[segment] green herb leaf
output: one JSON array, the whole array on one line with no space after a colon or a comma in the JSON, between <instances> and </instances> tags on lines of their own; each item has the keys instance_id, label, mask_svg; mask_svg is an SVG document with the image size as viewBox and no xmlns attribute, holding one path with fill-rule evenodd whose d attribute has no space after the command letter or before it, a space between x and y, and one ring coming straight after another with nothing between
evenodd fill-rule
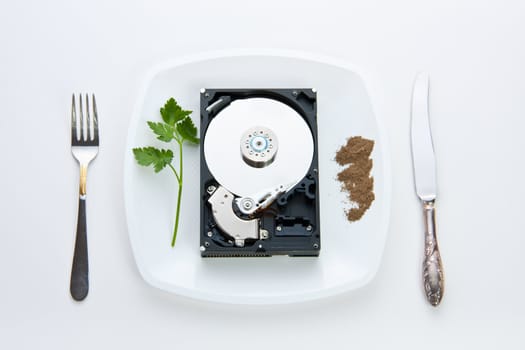
<instances>
[{"instance_id":1,"label":"green herb leaf","mask_svg":"<svg viewBox=\"0 0 525 350\"><path fill-rule=\"evenodd\" d=\"M178 133L183 139L195 144L199 144L199 139L197 136L197 129L192 120L190 117L186 117L180 122L176 125L176 128Z\"/></svg>"},{"instance_id":2,"label":"green herb leaf","mask_svg":"<svg viewBox=\"0 0 525 350\"><path fill-rule=\"evenodd\" d=\"M157 139L158 139L165 142L169 142L174 139L174 131L175 131L174 127L165 123L147 121L149 122L147 122L152 131L157 135Z\"/></svg>"},{"instance_id":3,"label":"green herb leaf","mask_svg":"<svg viewBox=\"0 0 525 350\"><path fill-rule=\"evenodd\" d=\"M165 123L171 126L175 126L175 124L191 114L193 111L183 110L173 98L170 98L160 110L161 116Z\"/></svg>"},{"instance_id":4,"label":"green herb leaf","mask_svg":"<svg viewBox=\"0 0 525 350\"><path fill-rule=\"evenodd\" d=\"M197 136L197 130L190 116L193 111L183 110L174 99L170 98L159 111L164 122L156 122L148 121L148 125L158 139L165 142L169 142L175 140L178 146L179 156L178 160L179 166L177 170L172 164L174 155L172 150L166 149L159 149L152 147L134 148L133 153L138 164L144 166L153 166L156 173L169 166L173 172L178 183L178 189L177 204L171 246L175 245L178 230L180 215L182 190L183 184L183 141L187 141L194 144L199 144L199 139Z\"/></svg>"},{"instance_id":5,"label":"green herb leaf","mask_svg":"<svg viewBox=\"0 0 525 350\"><path fill-rule=\"evenodd\" d=\"M140 165L144 166L148 166L153 165L156 173L160 172L163 168L164 169L169 163L170 165L174 155L171 150L162 149L158 149L154 147L146 147L142 148L134 148L133 151L136 160Z\"/></svg>"}]
</instances>

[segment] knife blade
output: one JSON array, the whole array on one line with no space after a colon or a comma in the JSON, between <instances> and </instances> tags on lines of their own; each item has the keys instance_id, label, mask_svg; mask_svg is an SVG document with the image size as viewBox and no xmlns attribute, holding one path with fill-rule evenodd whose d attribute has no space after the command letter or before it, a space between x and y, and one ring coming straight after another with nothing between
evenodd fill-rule
<instances>
[{"instance_id":1,"label":"knife blade","mask_svg":"<svg viewBox=\"0 0 525 350\"><path fill-rule=\"evenodd\" d=\"M435 220L435 202L437 193L436 176L436 165L429 116L428 100L429 92L429 73L422 72L417 75L414 85L412 100L411 131L411 140L415 187L416 193L423 205L423 209L425 228L425 251L423 265L423 284L426 297L431 306L438 306L442 299L444 291L444 276L442 262L438 245Z\"/></svg>"}]
</instances>

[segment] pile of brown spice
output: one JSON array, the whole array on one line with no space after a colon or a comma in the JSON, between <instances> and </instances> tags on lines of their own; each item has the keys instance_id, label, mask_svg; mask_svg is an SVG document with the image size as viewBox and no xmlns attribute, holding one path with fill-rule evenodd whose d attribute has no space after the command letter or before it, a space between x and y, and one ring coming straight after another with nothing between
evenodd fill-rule
<instances>
[{"instance_id":1,"label":"pile of brown spice","mask_svg":"<svg viewBox=\"0 0 525 350\"><path fill-rule=\"evenodd\" d=\"M375 198L374 190L374 180L370 173L373 165L373 161L370 156L374 146L374 141L363 138L359 135L348 139L346 145L342 146L336 153L335 161L342 166L349 165L337 174L337 178L341 183L341 190L347 193L350 201L356 206L346 210L347 219L352 222L359 220L370 207Z\"/></svg>"}]
</instances>

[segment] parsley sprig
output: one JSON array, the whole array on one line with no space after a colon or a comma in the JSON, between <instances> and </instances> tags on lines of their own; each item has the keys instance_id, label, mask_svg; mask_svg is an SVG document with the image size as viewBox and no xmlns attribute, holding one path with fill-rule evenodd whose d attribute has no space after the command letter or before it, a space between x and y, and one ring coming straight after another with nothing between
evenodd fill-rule
<instances>
[{"instance_id":1,"label":"parsley sprig","mask_svg":"<svg viewBox=\"0 0 525 350\"><path fill-rule=\"evenodd\" d=\"M160 110L160 114L162 118L162 122L147 121L149 127L157 137L158 140L168 143L174 141L178 144L179 154L179 164L178 171L172 164L174 154L171 149L159 149L151 146L133 149L133 153L138 164L144 166L152 166L156 174L168 166L171 169L175 176L178 183L178 193L174 227L171 245L173 248L176 240L179 222L180 211L183 182L183 146L184 142L197 145L201 142L197 136L197 129L190 116L192 111L182 109L175 100L174 98L170 98Z\"/></svg>"}]
</instances>

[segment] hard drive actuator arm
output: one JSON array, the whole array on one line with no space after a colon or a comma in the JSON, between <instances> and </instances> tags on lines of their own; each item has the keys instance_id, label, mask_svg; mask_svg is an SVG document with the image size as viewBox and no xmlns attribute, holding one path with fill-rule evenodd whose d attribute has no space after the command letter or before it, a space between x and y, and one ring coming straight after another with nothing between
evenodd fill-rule
<instances>
[{"instance_id":1,"label":"hard drive actuator arm","mask_svg":"<svg viewBox=\"0 0 525 350\"><path fill-rule=\"evenodd\" d=\"M268 238L268 232L259 227L259 221L257 218L245 220L237 216L233 210L234 195L222 186L218 186L212 193L208 201L212 208L212 213L218 227L225 233L232 237L235 241L235 246L243 247L246 239L264 239ZM286 192L288 186L281 185L270 191L263 191L255 196L247 197L242 197L235 199L235 203L238 208L243 214L252 215L257 212L266 208L282 193Z\"/></svg>"},{"instance_id":2,"label":"hard drive actuator arm","mask_svg":"<svg viewBox=\"0 0 525 350\"><path fill-rule=\"evenodd\" d=\"M242 197L235 199L235 203L240 212L247 215L252 215L260 211L265 209L272 204L275 199L281 194L287 191L289 186L280 185L273 189L269 190L263 191L253 196Z\"/></svg>"},{"instance_id":3,"label":"hard drive actuator arm","mask_svg":"<svg viewBox=\"0 0 525 350\"><path fill-rule=\"evenodd\" d=\"M232 205L234 199L234 195L223 187L219 186L212 192L208 201L211 205L212 209L212 213L218 227L225 233L232 237L235 241L235 245L239 247L243 247L246 239L259 239L259 223L257 219L244 220L240 218L234 213Z\"/></svg>"}]
</instances>

